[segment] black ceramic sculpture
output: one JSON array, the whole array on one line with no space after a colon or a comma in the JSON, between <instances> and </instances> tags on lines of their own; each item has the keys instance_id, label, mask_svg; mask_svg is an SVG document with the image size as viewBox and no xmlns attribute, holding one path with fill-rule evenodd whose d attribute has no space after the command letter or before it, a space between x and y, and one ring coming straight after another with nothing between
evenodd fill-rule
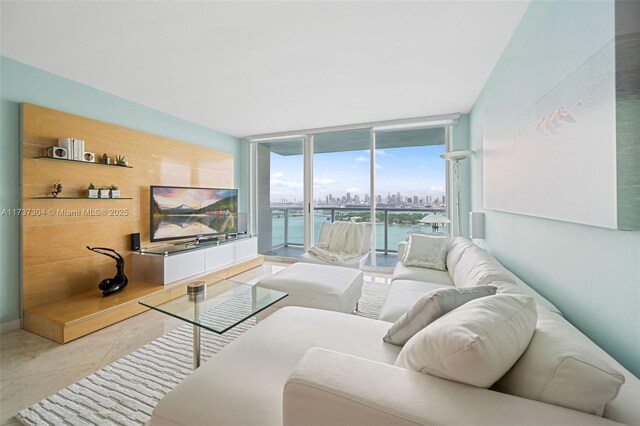
<instances>
[{"instance_id":1,"label":"black ceramic sculpture","mask_svg":"<svg viewBox=\"0 0 640 426\"><path fill-rule=\"evenodd\" d=\"M128 279L124 272L124 258L119 253L114 250L109 248L96 247L92 248L86 245L86 248L97 253L113 258L116 262L117 274L112 278L103 279L99 284L99 289L103 291L103 296L108 296L121 290L128 285Z\"/></svg>"}]
</instances>

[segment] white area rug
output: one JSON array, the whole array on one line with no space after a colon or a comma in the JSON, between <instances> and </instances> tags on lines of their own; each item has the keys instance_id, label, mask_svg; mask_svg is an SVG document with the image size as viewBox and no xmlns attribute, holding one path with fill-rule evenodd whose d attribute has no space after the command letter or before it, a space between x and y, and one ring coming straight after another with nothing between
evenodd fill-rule
<instances>
[{"instance_id":1,"label":"white area rug","mask_svg":"<svg viewBox=\"0 0 640 426\"><path fill-rule=\"evenodd\" d=\"M103 368L70 386L18 413L15 417L24 425L143 425L150 420L151 414L155 406L162 397L192 372L192 326L184 325ZM257 323L253 318L237 326L221 336L205 331L201 332L202 356L203 363L229 343ZM362 316L376 318L389 290L389 284L365 281L359 307Z\"/></svg>"}]
</instances>

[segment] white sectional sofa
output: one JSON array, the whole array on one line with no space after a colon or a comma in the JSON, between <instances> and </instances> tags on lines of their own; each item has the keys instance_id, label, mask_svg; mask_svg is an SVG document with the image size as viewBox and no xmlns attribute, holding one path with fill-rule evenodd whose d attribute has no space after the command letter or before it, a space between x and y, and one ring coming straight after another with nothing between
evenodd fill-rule
<instances>
[{"instance_id":1,"label":"white sectional sofa","mask_svg":"<svg viewBox=\"0 0 640 426\"><path fill-rule=\"evenodd\" d=\"M405 266L399 261L396 265L392 277L392 285L381 313L380 319L385 321L394 322L411 307L419 297L435 289L457 285L461 287L465 284L454 284L453 272L467 250L471 248L474 253L467 252L465 257L470 257L462 260L473 266L477 260L486 261L486 259L479 259L472 254L478 254L490 256L488 252L462 238L455 238L447 255L447 271ZM486 276L480 277L483 284L489 284L496 281L508 284L513 283L519 292L534 297L538 306L541 306L552 312L562 315L560 310L512 273L502 266L491 256L491 260L496 265L485 265L478 273ZM402 241L398 246L398 259L402 259L406 249L407 243ZM502 287L511 287L506 284Z\"/></svg>"},{"instance_id":2,"label":"white sectional sofa","mask_svg":"<svg viewBox=\"0 0 640 426\"><path fill-rule=\"evenodd\" d=\"M579 425L640 424L640 381L566 321L555 307L503 268L483 250L462 239L456 239L447 256L448 271L434 271L397 265L381 321L347 314L300 307L286 307L276 312L230 344L170 392L160 401L153 414L152 425L446 425ZM552 356L532 349L534 340L513 368L491 389L480 388L393 366L403 347L383 342L382 338L394 321L410 308L415 300L431 290L454 285L459 286L492 284L505 293L524 293L535 297L538 311L537 345L548 343L545 327L567 333L568 339L559 346L575 342L580 348L619 372L625 380L617 395L605 408L602 417L536 400L536 395L527 398L505 393L505 389L522 383L523 371ZM575 398L597 396L598 390L583 386L570 392ZM533 386L540 377L533 377Z\"/></svg>"}]
</instances>

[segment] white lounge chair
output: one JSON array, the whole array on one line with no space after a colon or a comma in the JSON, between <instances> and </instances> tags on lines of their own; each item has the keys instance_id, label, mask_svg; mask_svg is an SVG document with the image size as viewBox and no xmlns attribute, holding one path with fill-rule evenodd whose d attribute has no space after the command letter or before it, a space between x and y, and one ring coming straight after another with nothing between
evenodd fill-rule
<instances>
[{"instance_id":1,"label":"white lounge chair","mask_svg":"<svg viewBox=\"0 0 640 426\"><path fill-rule=\"evenodd\" d=\"M360 269L364 264L370 251L372 226L371 223L341 222L328 223L326 222L321 224L319 236L317 244L311 248L299 258L299 262L339 266ZM356 228L363 227L359 230Z\"/></svg>"}]
</instances>

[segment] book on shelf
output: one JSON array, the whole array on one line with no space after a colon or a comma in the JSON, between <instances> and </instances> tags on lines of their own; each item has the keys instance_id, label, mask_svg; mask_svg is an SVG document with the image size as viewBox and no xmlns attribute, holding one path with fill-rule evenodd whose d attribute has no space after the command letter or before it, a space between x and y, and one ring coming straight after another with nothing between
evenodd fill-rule
<instances>
[{"instance_id":1,"label":"book on shelf","mask_svg":"<svg viewBox=\"0 0 640 426\"><path fill-rule=\"evenodd\" d=\"M67 155L69 160L84 161L85 141L80 139L70 138L59 138L58 141L58 146L66 149L68 154Z\"/></svg>"}]
</instances>

